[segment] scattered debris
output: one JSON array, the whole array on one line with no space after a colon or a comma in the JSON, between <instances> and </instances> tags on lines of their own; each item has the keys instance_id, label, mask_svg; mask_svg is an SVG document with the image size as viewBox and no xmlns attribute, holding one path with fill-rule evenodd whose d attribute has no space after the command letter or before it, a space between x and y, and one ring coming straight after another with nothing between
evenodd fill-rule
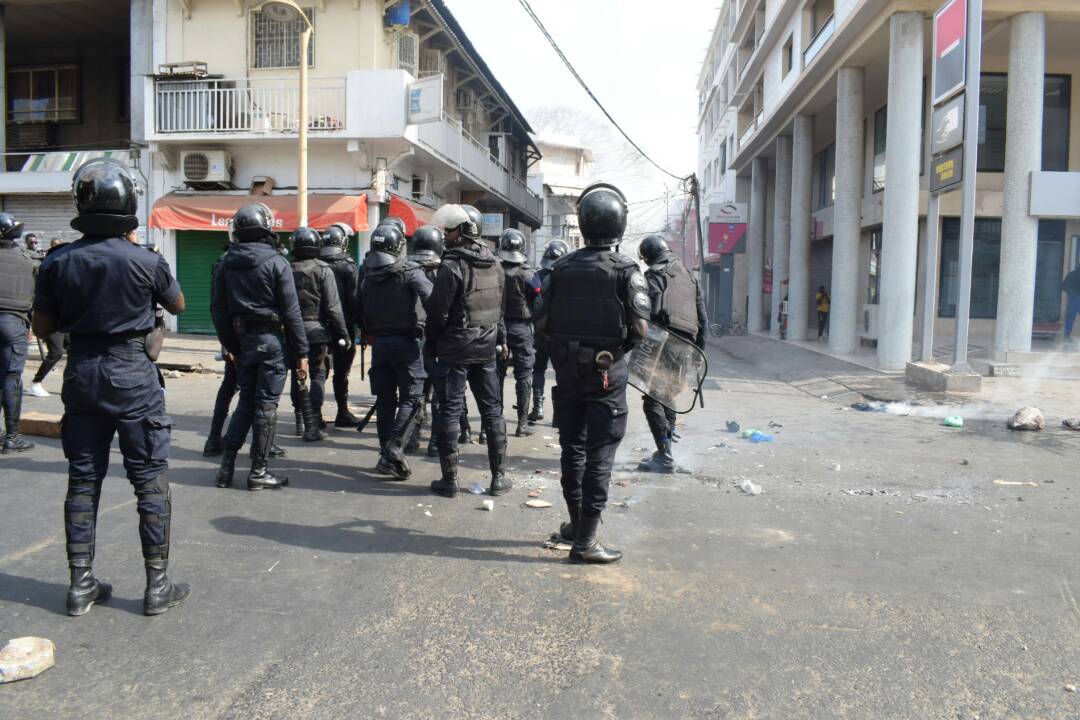
<instances>
[{"instance_id":1,"label":"scattered debris","mask_svg":"<svg viewBox=\"0 0 1080 720\"><path fill-rule=\"evenodd\" d=\"M769 421L768 426L768 427L776 429L779 429L785 427L781 423L774 421Z\"/></svg>"},{"instance_id":2,"label":"scattered debris","mask_svg":"<svg viewBox=\"0 0 1080 720\"><path fill-rule=\"evenodd\" d=\"M743 492L750 495L760 495L763 491L762 487L754 483L748 479L744 479L738 483L737 487Z\"/></svg>"},{"instance_id":3,"label":"scattered debris","mask_svg":"<svg viewBox=\"0 0 1080 720\"><path fill-rule=\"evenodd\" d=\"M529 498L536 498L540 496L543 490L539 489L534 489L529 492L528 495Z\"/></svg>"},{"instance_id":4,"label":"scattered debris","mask_svg":"<svg viewBox=\"0 0 1080 720\"><path fill-rule=\"evenodd\" d=\"M898 497L901 496L899 492L875 488L862 488L860 489L846 489L842 490L842 493L850 496L869 496L882 495Z\"/></svg>"},{"instance_id":5,"label":"scattered debris","mask_svg":"<svg viewBox=\"0 0 1080 720\"><path fill-rule=\"evenodd\" d=\"M1066 684L1064 687L1065 691L1072 693L1076 693L1077 691L1077 686L1073 684Z\"/></svg>"},{"instance_id":6,"label":"scattered debris","mask_svg":"<svg viewBox=\"0 0 1080 720\"><path fill-rule=\"evenodd\" d=\"M627 482L624 480L617 480L613 483L617 486L623 487L627 486Z\"/></svg>"},{"instance_id":7,"label":"scattered debris","mask_svg":"<svg viewBox=\"0 0 1080 720\"><path fill-rule=\"evenodd\" d=\"M732 433L740 433L741 428L738 422L732 420L728 420L726 426L727 432Z\"/></svg>"},{"instance_id":8,"label":"scattered debris","mask_svg":"<svg viewBox=\"0 0 1080 720\"><path fill-rule=\"evenodd\" d=\"M526 501L525 505L530 508L537 509L544 509L552 507L552 503L545 500L537 499L531 499Z\"/></svg>"},{"instance_id":9,"label":"scattered debris","mask_svg":"<svg viewBox=\"0 0 1080 720\"><path fill-rule=\"evenodd\" d=\"M554 437L552 436L543 436L542 439L546 441L549 441L554 440Z\"/></svg>"},{"instance_id":10,"label":"scattered debris","mask_svg":"<svg viewBox=\"0 0 1080 720\"><path fill-rule=\"evenodd\" d=\"M834 471L839 472L840 472L842 468L841 464L835 464L833 468Z\"/></svg>"},{"instance_id":11,"label":"scattered debris","mask_svg":"<svg viewBox=\"0 0 1080 720\"><path fill-rule=\"evenodd\" d=\"M611 502L610 506L614 508L629 509L630 505L628 501L617 501L615 502Z\"/></svg>"},{"instance_id":12,"label":"scattered debris","mask_svg":"<svg viewBox=\"0 0 1080 720\"><path fill-rule=\"evenodd\" d=\"M428 510L425 510L423 514L426 516L431 517L433 517L432 513Z\"/></svg>"},{"instance_id":13,"label":"scattered debris","mask_svg":"<svg viewBox=\"0 0 1080 720\"><path fill-rule=\"evenodd\" d=\"M774 436L763 433L759 431L755 431L748 439L753 443L768 443L774 441Z\"/></svg>"},{"instance_id":14,"label":"scattered debris","mask_svg":"<svg viewBox=\"0 0 1080 720\"><path fill-rule=\"evenodd\" d=\"M1042 412L1037 408L1029 406L1019 409L1007 422L1007 427L1012 430L1025 431L1042 431L1045 427L1045 419Z\"/></svg>"},{"instance_id":15,"label":"scattered debris","mask_svg":"<svg viewBox=\"0 0 1080 720\"><path fill-rule=\"evenodd\" d=\"M12 639L0 650L0 684L33 678L55 665L55 646L53 642L44 638L30 636Z\"/></svg>"},{"instance_id":16,"label":"scattered debris","mask_svg":"<svg viewBox=\"0 0 1080 720\"><path fill-rule=\"evenodd\" d=\"M1080 418L1071 418L1062 421L1062 426L1069 430L1076 431L1080 431Z\"/></svg>"},{"instance_id":17,"label":"scattered debris","mask_svg":"<svg viewBox=\"0 0 1080 720\"><path fill-rule=\"evenodd\" d=\"M959 462L960 465L966 466L970 465L970 461L967 459L961 459Z\"/></svg>"},{"instance_id":18,"label":"scattered debris","mask_svg":"<svg viewBox=\"0 0 1080 720\"><path fill-rule=\"evenodd\" d=\"M964 421L962 416L947 416L942 422L942 426L956 428L963 427Z\"/></svg>"},{"instance_id":19,"label":"scattered debris","mask_svg":"<svg viewBox=\"0 0 1080 720\"><path fill-rule=\"evenodd\" d=\"M169 370L161 374L164 378L169 379L178 379L183 377L183 373L177 370Z\"/></svg>"},{"instance_id":20,"label":"scattered debris","mask_svg":"<svg viewBox=\"0 0 1080 720\"><path fill-rule=\"evenodd\" d=\"M883 403L870 403L863 401L852 403L850 407L855 410L862 412L882 412L885 408Z\"/></svg>"},{"instance_id":21,"label":"scattered debris","mask_svg":"<svg viewBox=\"0 0 1080 720\"><path fill-rule=\"evenodd\" d=\"M752 428L748 428L741 431L740 436L744 439L748 439L755 433L760 432L757 430Z\"/></svg>"},{"instance_id":22,"label":"scattered debris","mask_svg":"<svg viewBox=\"0 0 1080 720\"><path fill-rule=\"evenodd\" d=\"M560 444L554 443L547 443L545 447L557 449L561 448Z\"/></svg>"},{"instance_id":23,"label":"scattered debris","mask_svg":"<svg viewBox=\"0 0 1080 720\"><path fill-rule=\"evenodd\" d=\"M486 490L478 483L475 482L468 487L468 493L475 495L482 495L486 494Z\"/></svg>"},{"instance_id":24,"label":"scattered debris","mask_svg":"<svg viewBox=\"0 0 1080 720\"><path fill-rule=\"evenodd\" d=\"M561 536L556 533L552 535L550 539L544 542L543 548L548 549L562 551L569 551L573 545L561 539Z\"/></svg>"},{"instance_id":25,"label":"scattered debris","mask_svg":"<svg viewBox=\"0 0 1080 720\"><path fill-rule=\"evenodd\" d=\"M1037 483L1030 481L1026 481L1022 482L1018 481L1011 481L1000 479L994 479L993 484L1001 486L1023 486L1038 487Z\"/></svg>"},{"instance_id":26,"label":"scattered debris","mask_svg":"<svg viewBox=\"0 0 1080 720\"><path fill-rule=\"evenodd\" d=\"M485 511L493 512L494 508L494 500L483 500L481 506Z\"/></svg>"}]
</instances>

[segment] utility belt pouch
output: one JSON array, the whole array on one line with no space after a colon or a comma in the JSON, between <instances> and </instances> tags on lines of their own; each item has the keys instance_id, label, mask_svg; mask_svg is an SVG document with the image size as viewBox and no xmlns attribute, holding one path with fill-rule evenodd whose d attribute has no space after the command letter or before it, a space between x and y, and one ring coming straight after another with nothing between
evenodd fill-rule
<instances>
[{"instance_id":1,"label":"utility belt pouch","mask_svg":"<svg viewBox=\"0 0 1080 720\"><path fill-rule=\"evenodd\" d=\"M165 338L165 331L164 312L159 308L155 308L155 317L153 329L144 337L144 346L147 357L153 362L157 361L162 350Z\"/></svg>"}]
</instances>

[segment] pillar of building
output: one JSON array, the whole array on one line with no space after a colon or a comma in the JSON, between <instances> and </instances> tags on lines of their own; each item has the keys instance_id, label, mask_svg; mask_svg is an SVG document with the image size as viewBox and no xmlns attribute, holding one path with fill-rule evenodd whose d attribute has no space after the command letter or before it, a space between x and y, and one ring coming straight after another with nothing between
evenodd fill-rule
<instances>
[{"instance_id":1,"label":"pillar of building","mask_svg":"<svg viewBox=\"0 0 1080 720\"><path fill-rule=\"evenodd\" d=\"M916 149L920 148L924 41L924 15L920 12L899 12L890 17L890 33L886 143L886 166L880 286L881 295L878 334L878 363L881 370L902 371L911 359L915 302L919 219L919 179L922 156Z\"/></svg>"},{"instance_id":2,"label":"pillar of building","mask_svg":"<svg viewBox=\"0 0 1080 720\"><path fill-rule=\"evenodd\" d=\"M1045 58L1045 14L1032 12L1016 15L1011 19L1006 118L1008 134L1005 152L1004 183L995 350L999 352L1029 352L1031 347L1038 239L1038 219L1030 216L1030 177L1032 172L1041 170Z\"/></svg>"},{"instance_id":3,"label":"pillar of building","mask_svg":"<svg viewBox=\"0 0 1080 720\"><path fill-rule=\"evenodd\" d=\"M0 4L0 100L4 109L8 107L7 99L6 66L6 28L5 7ZM6 122L0 122L0 157L4 157L7 149L6 142ZM5 162L0 165L0 172L6 171L6 157Z\"/></svg>"},{"instance_id":4,"label":"pillar of building","mask_svg":"<svg viewBox=\"0 0 1080 720\"><path fill-rule=\"evenodd\" d=\"M760 332L764 327L763 298L764 254L765 247L766 203L768 160L763 157L755 157L752 164L750 210L747 245L748 261L748 302L747 323L749 332Z\"/></svg>"},{"instance_id":5,"label":"pillar of building","mask_svg":"<svg viewBox=\"0 0 1080 720\"><path fill-rule=\"evenodd\" d=\"M781 304L787 292L788 267L789 255L791 200L792 190L792 137L780 135L776 139L776 160L774 197L772 299L771 334L775 339L780 337Z\"/></svg>"},{"instance_id":6,"label":"pillar of building","mask_svg":"<svg viewBox=\"0 0 1080 720\"><path fill-rule=\"evenodd\" d=\"M813 167L814 118L808 115L799 115L795 117L792 144L792 181L789 260L789 305L788 338L794 340L806 340L809 317L809 293L811 226L811 207Z\"/></svg>"},{"instance_id":7,"label":"pillar of building","mask_svg":"<svg viewBox=\"0 0 1080 720\"><path fill-rule=\"evenodd\" d=\"M864 178L864 127L863 114L864 92L864 72L862 68L844 67L837 72L837 107L835 151L835 185L836 195L834 203L832 266L830 294L829 345L830 352L838 354L853 354L856 348L859 305L858 301L860 242L861 238L861 212Z\"/></svg>"}]
</instances>

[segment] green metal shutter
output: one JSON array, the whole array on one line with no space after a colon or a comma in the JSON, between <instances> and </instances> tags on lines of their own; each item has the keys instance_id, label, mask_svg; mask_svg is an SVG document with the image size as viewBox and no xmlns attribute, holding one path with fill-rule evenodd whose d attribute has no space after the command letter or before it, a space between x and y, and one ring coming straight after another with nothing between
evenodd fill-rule
<instances>
[{"instance_id":1,"label":"green metal shutter","mask_svg":"<svg viewBox=\"0 0 1080 720\"><path fill-rule=\"evenodd\" d=\"M210 311L211 285L211 272L214 264L224 251L229 235L225 232L193 231L177 231L177 277L186 298L187 310L179 316L179 329L180 333L203 334L215 334Z\"/></svg>"}]
</instances>

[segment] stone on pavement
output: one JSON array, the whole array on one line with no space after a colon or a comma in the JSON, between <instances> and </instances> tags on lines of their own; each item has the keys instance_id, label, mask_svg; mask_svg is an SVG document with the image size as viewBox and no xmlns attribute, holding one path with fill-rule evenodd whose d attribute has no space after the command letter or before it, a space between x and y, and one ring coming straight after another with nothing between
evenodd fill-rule
<instances>
[{"instance_id":1,"label":"stone on pavement","mask_svg":"<svg viewBox=\"0 0 1080 720\"><path fill-rule=\"evenodd\" d=\"M33 678L55 665L55 647L52 641L38 637L21 637L9 641L0 651L0 684Z\"/></svg>"}]
</instances>

